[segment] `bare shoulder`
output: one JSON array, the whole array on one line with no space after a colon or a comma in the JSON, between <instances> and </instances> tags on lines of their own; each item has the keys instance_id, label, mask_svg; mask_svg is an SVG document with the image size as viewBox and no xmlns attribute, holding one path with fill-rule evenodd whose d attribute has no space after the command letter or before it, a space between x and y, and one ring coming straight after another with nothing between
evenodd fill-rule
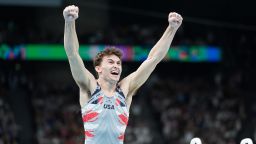
<instances>
[{"instance_id":1,"label":"bare shoulder","mask_svg":"<svg viewBox=\"0 0 256 144\"><path fill-rule=\"evenodd\" d=\"M97 87L97 80L93 77L94 78L90 81L89 94L91 94L92 95L96 89Z\"/></svg>"},{"instance_id":2,"label":"bare shoulder","mask_svg":"<svg viewBox=\"0 0 256 144\"><path fill-rule=\"evenodd\" d=\"M80 105L82 108L85 104L86 105L90 98L91 97L89 92L90 91L86 90L80 88L79 93L79 99Z\"/></svg>"},{"instance_id":3,"label":"bare shoulder","mask_svg":"<svg viewBox=\"0 0 256 144\"><path fill-rule=\"evenodd\" d=\"M127 77L123 79L122 79L118 84L125 96L126 98L129 92L129 83L127 79Z\"/></svg>"},{"instance_id":4,"label":"bare shoulder","mask_svg":"<svg viewBox=\"0 0 256 144\"><path fill-rule=\"evenodd\" d=\"M93 94L96 90L97 86L97 82L94 78L90 83L90 85L88 86L79 86L79 93L80 99L79 97L80 105L82 106L86 104L89 100Z\"/></svg>"},{"instance_id":5,"label":"bare shoulder","mask_svg":"<svg viewBox=\"0 0 256 144\"><path fill-rule=\"evenodd\" d=\"M129 81L128 77L127 77L123 79L119 82L119 85L124 94L126 98L126 101L128 109L130 109L130 108L132 101L132 97L134 94L134 92L130 90L130 79Z\"/></svg>"},{"instance_id":6,"label":"bare shoulder","mask_svg":"<svg viewBox=\"0 0 256 144\"><path fill-rule=\"evenodd\" d=\"M130 86L132 78L132 74L131 74L129 75L120 81L119 84L120 87L126 97L132 96L132 92L133 93L131 88L131 84Z\"/></svg>"},{"instance_id":7,"label":"bare shoulder","mask_svg":"<svg viewBox=\"0 0 256 144\"><path fill-rule=\"evenodd\" d=\"M88 84L84 83L81 83L78 85L80 90L80 94L81 92L84 93L94 94L92 93L96 90L97 86L97 81L94 77L90 79L89 80Z\"/></svg>"}]
</instances>

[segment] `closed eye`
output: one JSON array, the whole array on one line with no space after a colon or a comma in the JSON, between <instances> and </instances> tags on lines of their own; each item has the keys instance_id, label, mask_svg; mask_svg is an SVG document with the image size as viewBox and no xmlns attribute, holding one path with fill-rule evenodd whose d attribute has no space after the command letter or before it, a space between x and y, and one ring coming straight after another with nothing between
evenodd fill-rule
<instances>
[{"instance_id":1,"label":"closed eye","mask_svg":"<svg viewBox=\"0 0 256 144\"><path fill-rule=\"evenodd\" d=\"M108 63L113 64L115 62L112 60L108 60Z\"/></svg>"}]
</instances>

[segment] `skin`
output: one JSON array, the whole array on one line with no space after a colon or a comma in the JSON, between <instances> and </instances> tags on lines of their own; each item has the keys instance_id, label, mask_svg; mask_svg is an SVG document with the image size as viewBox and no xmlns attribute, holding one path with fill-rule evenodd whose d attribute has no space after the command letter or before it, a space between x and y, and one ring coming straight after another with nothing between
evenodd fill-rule
<instances>
[{"instance_id":1,"label":"skin","mask_svg":"<svg viewBox=\"0 0 256 144\"><path fill-rule=\"evenodd\" d=\"M97 72L99 76L99 77L97 81L103 88L102 89L106 95L111 96L113 96L113 94L115 91L116 85L120 78L120 77L122 70L121 60L115 55L111 55L109 56L104 56L100 65L101 66L96 66L95 69ZM113 74L114 73L116 74ZM105 90L107 91L104 91Z\"/></svg>"},{"instance_id":2,"label":"skin","mask_svg":"<svg viewBox=\"0 0 256 144\"><path fill-rule=\"evenodd\" d=\"M102 63L98 66L94 67L100 77L97 79L86 69L82 60L78 52L79 46L75 25L75 20L78 18L79 8L73 5L72 6L68 6L64 9L63 14L65 21L64 41L64 45L65 51L68 57L69 62L72 74L73 77L79 87L80 91L80 105L83 106L87 103L97 86L97 81L105 95L109 96L113 96L115 92L116 86L119 85L123 92L126 98L127 107L129 109L132 102L132 98L137 90L142 86L156 67L159 62L165 57L169 49L176 32L180 26L182 22L182 17L178 14L174 12L169 13L168 18L168 26L159 40L150 51L147 58L139 67L136 71L130 74L122 80L119 81L122 70L122 66L121 61L116 55L112 55L103 57ZM110 74L116 71L117 75Z\"/></svg>"}]
</instances>

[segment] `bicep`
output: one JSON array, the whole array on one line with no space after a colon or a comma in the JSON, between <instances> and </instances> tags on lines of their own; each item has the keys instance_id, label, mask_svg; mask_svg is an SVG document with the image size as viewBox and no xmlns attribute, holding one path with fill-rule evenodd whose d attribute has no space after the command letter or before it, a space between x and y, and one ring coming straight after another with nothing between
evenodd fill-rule
<instances>
[{"instance_id":1,"label":"bicep","mask_svg":"<svg viewBox=\"0 0 256 144\"><path fill-rule=\"evenodd\" d=\"M78 86L82 89L89 90L91 93L96 87L96 81L93 75L86 69L82 60L80 56L78 55L74 55L76 56L69 57L69 62L71 70L72 75L74 79Z\"/></svg>"},{"instance_id":2,"label":"bicep","mask_svg":"<svg viewBox=\"0 0 256 144\"><path fill-rule=\"evenodd\" d=\"M127 76L122 83L125 83L126 86L128 91L127 92L127 96L132 95L136 92L138 88L142 86L146 81L155 68L157 64L158 63L156 59L152 58L145 60L136 71Z\"/></svg>"}]
</instances>

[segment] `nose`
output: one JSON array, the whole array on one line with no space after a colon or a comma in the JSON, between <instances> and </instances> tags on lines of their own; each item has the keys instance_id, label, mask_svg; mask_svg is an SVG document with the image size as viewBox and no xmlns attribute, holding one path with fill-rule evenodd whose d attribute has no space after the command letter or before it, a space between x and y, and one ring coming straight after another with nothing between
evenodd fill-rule
<instances>
[{"instance_id":1,"label":"nose","mask_svg":"<svg viewBox=\"0 0 256 144\"><path fill-rule=\"evenodd\" d=\"M114 65L114 69L118 69L120 67L118 65Z\"/></svg>"},{"instance_id":2,"label":"nose","mask_svg":"<svg viewBox=\"0 0 256 144\"><path fill-rule=\"evenodd\" d=\"M121 69L121 65L116 63L113 65L113 67L114 69L119 70Z\"/></svg>"},{"instance_id":3,"label":"nose","mask_svg":"<svg viewBox=\"0 0 256 144\"><path fill-rule=\"evenodd\" d=\"M114 66L115 68L119 67L119 64L115 63Z\"/></svg>"}]
</instances>

